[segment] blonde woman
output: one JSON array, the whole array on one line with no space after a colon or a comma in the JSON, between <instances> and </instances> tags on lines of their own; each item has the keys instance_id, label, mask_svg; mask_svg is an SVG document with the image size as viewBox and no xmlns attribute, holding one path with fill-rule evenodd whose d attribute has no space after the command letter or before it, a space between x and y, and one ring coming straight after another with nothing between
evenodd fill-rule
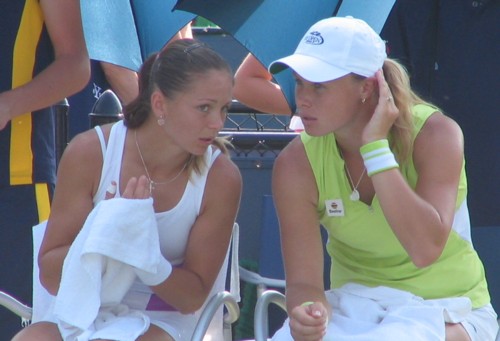
<instances>
[{"instance_id":1,"label":"blonde woman","mask_svg":"<svg viewBox=\"0 0 500 341\"><path fill-rule=\"evenodd\" d=\"M384 42L366 23L358 19L334 17L319 21L309 29L293 54L273 62L270 67L271 74L291 67L295 76L297 112L306 130L279 154L273 172L273 193L279 218L286 275L286 299L289 318L273 339L303 341L334 340L429 340L477 341L494 340L498 331L497 316L491 305L482 264L471 243L466 198L467 191L464 167L464 141L460 127L431 104L426 103L411 90L407 73L396 61L387 59ZM328 233L327 250L332 261L330 278L332 289L325 292L323 277L323 254L319 229L324 227Z\"/></svg>"}]
</instances>

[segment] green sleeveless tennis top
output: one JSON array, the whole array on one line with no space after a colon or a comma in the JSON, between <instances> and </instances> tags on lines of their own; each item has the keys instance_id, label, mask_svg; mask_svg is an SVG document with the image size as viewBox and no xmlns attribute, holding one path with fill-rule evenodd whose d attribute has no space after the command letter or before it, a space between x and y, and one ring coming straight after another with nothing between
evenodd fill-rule
<instances>
[{"instance_id":1,"label":"green sleeveless tennis top","mask_svg":"<svg viewBox=\"0 0 500 341\"><path fill-rule=\"evenodd\" d=\"M441 256L431 265L424 268L416 267L394 234L384 216L376 194L370 206L360 201L350 201L349 196L352 191L344 169L344 160L340 157L334 134L317 137L310 136L303 132L301 138L315 177L319 193L317 212L321 223L328 232L327 250L331 259L330 279L332 288L337 288L349 282L353 282L369 286L386 286L407 291L427 299L465 296L470 298L474 308L482 306L490 302L483 266L470 241L470 227L466 203L467 187L464 164L462 171L457 199L454 226ZM428 118L435 112L437 108L425 105L416 105L413 110L415 137ZM418 175L411 159L408 164L402 165L400 170L410 186L415 188Z\"/></svg>"}]
</instances>

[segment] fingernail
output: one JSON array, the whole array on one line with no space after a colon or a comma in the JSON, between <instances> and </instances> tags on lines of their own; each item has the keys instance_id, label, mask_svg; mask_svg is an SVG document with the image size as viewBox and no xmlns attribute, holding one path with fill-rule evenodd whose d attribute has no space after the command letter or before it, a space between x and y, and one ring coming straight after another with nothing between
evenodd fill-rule
<instances>
[{"instance_id":1,"label":"fingernail","mask_svg":"<svg viewBox=\"0 0 500 341\"><path fill-rule=\"evenodd\" d=\"M116 194L116 190L117 188L116 183L112 182L108 187L106 191L111 194L113 195Z\"/></svg>"}]
</instances>

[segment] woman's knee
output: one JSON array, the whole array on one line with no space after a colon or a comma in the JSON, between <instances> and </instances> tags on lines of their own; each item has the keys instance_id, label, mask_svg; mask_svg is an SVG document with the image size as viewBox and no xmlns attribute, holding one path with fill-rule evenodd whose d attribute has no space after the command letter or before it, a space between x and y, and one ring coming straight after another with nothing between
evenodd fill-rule
<instances>
[{"instance_id":1,"label":"woman's knee","mask_svg":"<svg viewBox=\"0 0 500 341\"><path fill-rule=\"evenodd\" d=\"M138 339L137 341L175 341L169 334L162 329L155 325L151 324L147 332Z\"/></svg>"},{"instance_id":2,"label":"woman's knee","mask_svg":"<svg viewBox=\"0 0 500 341\"><path fill-rule=\"evenodd\" d=\"M35 323L23 329L13 337L12 341L52 341L63 340L56 325L52 323L48 322L38 322L40 323Z\"/></svg>"},{"instance_id":3,"label":"woman's knee","mask_svg":"<svg viewBox=\"0 0 500 341\"><path fill-rule=\"evenodd\" d=\"M460 323L452 324L447 323L446 326L446 341L469 341L471 340L465 328Z\"/></svg>"}]
</instances>

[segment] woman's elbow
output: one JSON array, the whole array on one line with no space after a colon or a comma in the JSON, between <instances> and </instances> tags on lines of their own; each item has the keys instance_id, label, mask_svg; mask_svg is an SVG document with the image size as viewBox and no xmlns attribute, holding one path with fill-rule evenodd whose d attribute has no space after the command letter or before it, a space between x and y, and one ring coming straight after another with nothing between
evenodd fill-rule
<instances>
[{"instance_id":1,"label":"woman's elbow","mask_svg":"<svg viewBox=\"0 0 500 341\"><path fill-rule=\"evenodd\" d=\"M90 61L88 57L89 56L81 56L76 71L75 71L77 75L76 80L77 85L80 89L80 90L84 88L88 83L90 79L91 75L91 70Z\"/></svg>"},{"instance_id":2,"label":"woman's elbow","mask_svg":"<svg viewBox=\"0 0 500 341\"><path fill-rule=\"evenodd\" d=\"M54 296L57 294L58 288L58 282L57 284L51 276L46 276L44 271L40 271L39 274L39 280L41 284L50 294Z\"/></svg>"},{"instance_id":3,"label":"woman's elbow","mask_svg":"<svg viewBox=\"0 0 500 341\"><path fill-rule=\"evenodd\" d=\"M84 88L88 83L90 79L91 75L91 68L90 61L88 55L84 53L79 53L81 54L65 56L60 59L65 58L67 66L69 71L66 73L67 79L65 86L65 91L69 94L66 96L70 96L78 92Z\"/></svg>"},{"instance_id":4,"label":"woman's elbow","mask_svg":"<svg viewBox=\"0 0 500 341\"><path fill-rule=\"evenodd\" d=\"M190 291L189 294L186 292L184 297L178 301L178 306L176 306L177 310L183 314L190 314L194 313L203 307L203 306L208 299L212 289L212 285L209 286L203 285L203 288L200 288Z\"/></svg>"},{"instance_id":5,"label":"woman's elbow","mask_svg":"<svg viewBox=\"0 0 500 341\"><path fill-rule=\"evenodd\" d=\"M238 80L236 77L235 80L233 88L233 98L237 100L242 103L244 103L246 99L245 96L248 91L248 90L243 82L244 81Z\"/></svg>"},{"instance_id":6,"label":"woman's elbow","mask_svg":"<svg viewBox=\"0 0 500 341\"><path fill-rule=\"evenodd\" d=\"M176 307L180 313L185 314L190 314L194 313L200 309L201 309L203 305L207 299L207 296L203 297L191 297L190 299L186 300L183 301L182 304L177 307Z\"/></svg>"},{"instance_id":7,"label":"woman's elbow","mask_svg":"<svg viewBox=\"0 0 500 341\"><path fill-rule=\"evenodd\" d=\"M57 270L54 265L55 261L50 253L41 253L38 258L38 267L39 271L38 278L42 286L52 295L56 295L59 288L60 281L61 279L60 274L61 273L57 274Z\"/></svg>"},{"instance_id":8,"label":"woman's elbow","mask_svg":"<svg viewBox=\"0 0 500 341\"><path fill-rule=\"evenodd\" d=\"M443 252L444 246L434 245L425 249L419 250L409 255L414 265L418 268L424 268L429 266L436 262L439 258Z\"/></svg>"}]
</instances>

